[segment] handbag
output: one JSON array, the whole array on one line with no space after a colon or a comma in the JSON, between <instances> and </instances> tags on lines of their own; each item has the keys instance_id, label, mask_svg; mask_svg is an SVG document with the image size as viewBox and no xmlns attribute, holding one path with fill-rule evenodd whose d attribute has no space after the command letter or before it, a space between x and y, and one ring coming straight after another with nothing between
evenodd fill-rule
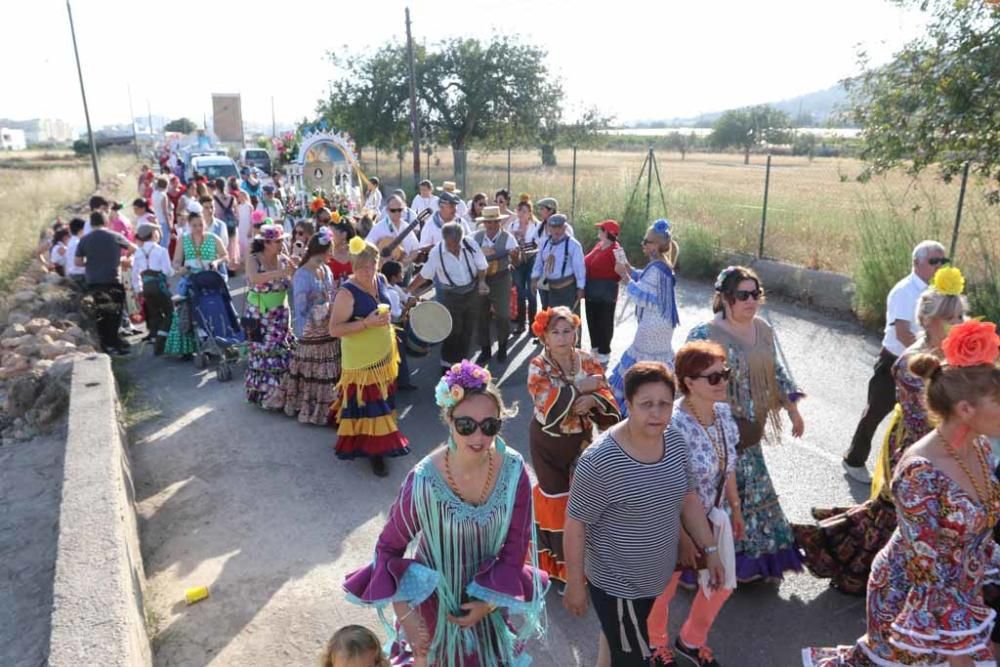
<instances>
[{"instance_id":1,"label":"handbag","mask_svg":"<svg viewBox=\"0 0 1000 667\"><path fill-rule=\"evenodd\" d=\"M263 342L263 333L260 320L252 316L244 315L240 317L240 325L248 342L259 343Z\"/></svg>"},{"instance_id":2,"label":"handbag","mask_svg":"<svg viewBox=\"0 0 1000 667\"><path fill-rule=\"evenodd\" d=\"M723 459L721 467L722 472L721 479L716 491L714 502L712 508L719 507L727 479L726 469L728 468L728 448L726 438L725 429L719 423L719 430L721 434L723 443ZM707 556L703 553L699 553L696 562L695 570L707 569ZM674 571L684 571L688 569L676 562ZM711 522L709 519L709 524L711 527Z\"/></svg>"},{"instance_id":3,"label":"handbag","mask_svg":"<svg viewBox=\"0 0 1000 667\"><path fill-rule=\"evenodd\" d=\"M736 447L738 452L741 452L760 443L763 437L765 426L763 422L751 421L744 418L737 417L735 418L739 433L739 440Z\"/></svg>"}]
</instances>

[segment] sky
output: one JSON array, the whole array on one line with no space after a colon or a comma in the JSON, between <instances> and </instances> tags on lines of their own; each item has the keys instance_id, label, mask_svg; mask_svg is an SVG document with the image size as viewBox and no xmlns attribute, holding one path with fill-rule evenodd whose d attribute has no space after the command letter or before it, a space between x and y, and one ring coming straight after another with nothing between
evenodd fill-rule
<instances>
[{"instance_id":1,"label":"sky","mask_svg":"<svg viewBox=\"0 0 1000 667\"><path fill-rule=\"evenodd\" d=\"M135 115L186 116L200 123L204 114L211 115L211 93L241 93L246 122L270 124L272 96L278 124L291 124L311 114L337 73L325 55L331 50L363 52L390 40L405 38L404 7L410 6L415 40L431 44L446 37L467 36L485 40L504 33L546 49L550 73L562 79L570 111L594 105L620 122L679 117L792 97L828 87L858 71L856 53L864 47L876 63L885 61L909 39L919 34L923 17L885 0L842 0L837 3L797 0L638 1L466 0L445 3L438 0L283 0L279 2L204 0L73 0L72 6L91 119L95 127L130 121L129 91ZM0 118L62 118L81 128L85 122L64 1L34 0L4 8L5 28L0 47L3 76Z\"/></svg>"}]
</instances>

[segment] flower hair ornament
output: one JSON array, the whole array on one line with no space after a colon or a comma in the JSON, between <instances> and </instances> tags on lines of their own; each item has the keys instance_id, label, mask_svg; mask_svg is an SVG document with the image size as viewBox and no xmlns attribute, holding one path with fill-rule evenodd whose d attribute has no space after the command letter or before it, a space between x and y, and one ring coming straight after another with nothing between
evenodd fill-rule
<instances>
[{"instance_id":1,"label":"flower hair ornament","mask_svg":"<svg viewBox=\"0 0 1000 667\"><path fill-rule=\"evenodd\" d=\"M947 365L953 367L971 367L996 364L997 360L1000 355L1000 338L997 334L995 323L975 320L969 320L953 327L943 342L942 347Z\"/></svg>"},{"instance_id":2,"label":"flower hair ornament","mask_svg":"<svg viewBox=\"0 0 1000 667\"><path fill-rule=\"evenodd\" d=\"M368 245L365 240L358 236L354 236L349 242L348 246L350 254L354 255L358 255L364 252Z\"/></svg>"},{"instance_id":3,"label":"flower hair ornament","mask_svg":"<svg viewBox=\"0 0 1000 667\"><path fill-rule=\"evenodd\" d=\"M326 206L325 200L321 197L316 196L310 203L310 208L311 212L315 214L320 210Z\"/></svg>"},{"instance_id":4,"label":"flower hair ornament","mask_svg":"<svg viewBox=\"0 0 1000 667\"><path fill-rule=\"evenodd\" d=\"M670 239L671 233L671 223L667 220L662 218L655 221L652 225L653 232Z\"/></svg>"},{"instance_id":5,"label":"flower hair ornament","mask_svg":"<svg viewBox=\"0 0 1000 667\"><path fill-rule=\"evenodd\" d=\"M489 371L468 360L463 360L459 363L454 364L446 372L435 387L435 402L439 407L450 409L462 401L466 396L467 392L485 389L492 377Z\"/></svg>"},{"instance_id":6,"label":"flower hair ornament","mask_svg":"<svg viewBox=\"0 0 1000 667\"><path fill-rule=\"evenodd\" d=\"M334 210L331 214L331 224L338 224L341 222L342 218L339 211Z\"/></svg>"},{"instance_id":7,"label":"flower hair ornament","mask_svg":"<svg viewBox=\"0 0 1000 667\"><path fill-rule=\"evenodd\" d=\"M740 268L736 266L728 266L719 273L714 284L714 290L717 292L723 292L723 286L726 280L732 273Z\"/></svg>"},{"instance_id":8,"label":"flower hair ornament","mask_svg":"<svg viewBox=\"0 0 1000 667\"><path fill-rule=\"evenodd\" d=\"M931 282L931 287L940 293L949 296L959 296L964 292L965 286L965 281L964 277L959 269L955 267L943 267L935 272Z\"/></svg>"},{"instance_id":9,"label":"flower hair ornament","mask_svg":"<svg viewBox=\"0 0 1000 667\"><path fill-rule=\"evenodd\" d=\"M547 330L553 313L551 307L537 312L531 326L532 333L538 338L542 338ZM581 324L579 316L574 313L572 316L572 323L575 328L579 328Z\"/></svg>"},{"instance_id":10,"label":"flower hair ornament","mask_svg":"<svg viewBox=\"0 0 1000 667\"><path fill-rule=\"evenodd\" d=\"M322 227L317 233L318 240L321 245L326 246L330 245L333 240L333 235L331 230L327 227Z\"/></svg>"}]
</instances>

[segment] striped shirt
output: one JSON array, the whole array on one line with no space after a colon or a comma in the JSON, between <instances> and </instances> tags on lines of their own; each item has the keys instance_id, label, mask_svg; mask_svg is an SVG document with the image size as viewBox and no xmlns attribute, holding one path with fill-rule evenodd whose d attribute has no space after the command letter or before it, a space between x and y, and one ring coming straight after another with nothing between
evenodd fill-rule
<instances>
[{"instance_id":1,"label":"striped shirt","mask_svg":"<svg viewBox=\"0 0 1000 667\"><path fill-rule=\"evenodd\" d=\"M585 450L579 459L571 486L567 515L586 525L585 572L589 581L612 596L628 599L656 597L662 593L674 569L679 538L681 510L684 496L696 487L690 473L686 442L672 426L664 434L664 456L656 463L641 463L627 454L608 432L599 443Z\"/></svg>"}]
</instances>

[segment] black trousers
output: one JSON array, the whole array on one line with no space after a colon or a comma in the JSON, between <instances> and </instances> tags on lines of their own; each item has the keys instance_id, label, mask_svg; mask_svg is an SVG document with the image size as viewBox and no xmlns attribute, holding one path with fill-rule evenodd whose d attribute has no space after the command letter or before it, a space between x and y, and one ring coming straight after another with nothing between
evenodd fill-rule
<instances>
[{"instance_id":1,"label":"black trousers","mask_svg":"<svg viewBox=\"0 0 1000 667\"><path fill-rule=\"evenodd\" d=\"M611 343L614 331L614 321L616 309L616 302L595 301L588 299L586 303L586 315L591 344L601 354L611 354Z\"/></svg>"},{"instance_id":2,"label":"black trousers","mask_svg":"<svg viewBox=\"0 0 1000 667\"><path fill-rule=\"evenodd\" d=\"M158 354L162 353L171 326L173 315L173 306L170 293L162 288L166 284L158 281L151 280L143 282L143 295L145 306L146 325L149 333L155 336L154 351Z\"/></svg>"},{"instance_id":3,"label":"black trousers","mask_svg":"<svg viewBox=\"0 0 1000 667\"><path fill-rule=\"evenodd\" d=\"M588 582L590 597L609 647L612 667L648 667L650 653L647 620L656 598L643 598L628 600L615 597ZM627 644L627 648L622 644L623 635Z\"/></svg>"},{"instance_id":4,"label":"black trousers","mask_svg":"<svg viewBox=\"0 0 1000 667\"><path fill-rule=\"evenodd\" d=\"M101 284L87 284L87 292L94 298L96 326L101 345L106 350L122 346L124 342L120 337L119 333L125 300L125 290L120 282Z\"/></svg>"},{"instance_id":5,"label":"black trousers","mask_svg":"<svg viewBox=\"0 0 1000 667\"><path fill-rule=\"evenodd\" d=\"M442 366L448 367L469 357L470 346L478 324L479 304L481 297L474 288L471 292L464 294L459 294L442 290L439 300L448 310L452 318L452 331L442 343L441 352L441 362Z\"/></svg>"},{"instance_id":6,"label":"black trousers","mask_svg":"<svg viewBox=\"0 0 1000 667\"><path fill-rule=\"evenodd\" d=\"M488 295L480 296L479 312L478 339L479 346L484 349L491 348L491 322L496 321L497 340L498 346L506 348L510 332L509 306L512 282L510 270L485 279L490 290Z\"/></svg>"},{"instance_id":7,"label":"black trousers","mask_svg":"<svg viewBox=\"0 0 1000 667\"><path fill-rule=\"evenodd\" d=\"M896 401L895 381L892 375L892 368L898 357L883 347L874 365L874 372L868 384L867 405L856 428L849 450L844 457L846 462L852 466L864 466L871 451L871 442L875 432L882 421L894 408Z\"/></svg>"}]
</instances>

